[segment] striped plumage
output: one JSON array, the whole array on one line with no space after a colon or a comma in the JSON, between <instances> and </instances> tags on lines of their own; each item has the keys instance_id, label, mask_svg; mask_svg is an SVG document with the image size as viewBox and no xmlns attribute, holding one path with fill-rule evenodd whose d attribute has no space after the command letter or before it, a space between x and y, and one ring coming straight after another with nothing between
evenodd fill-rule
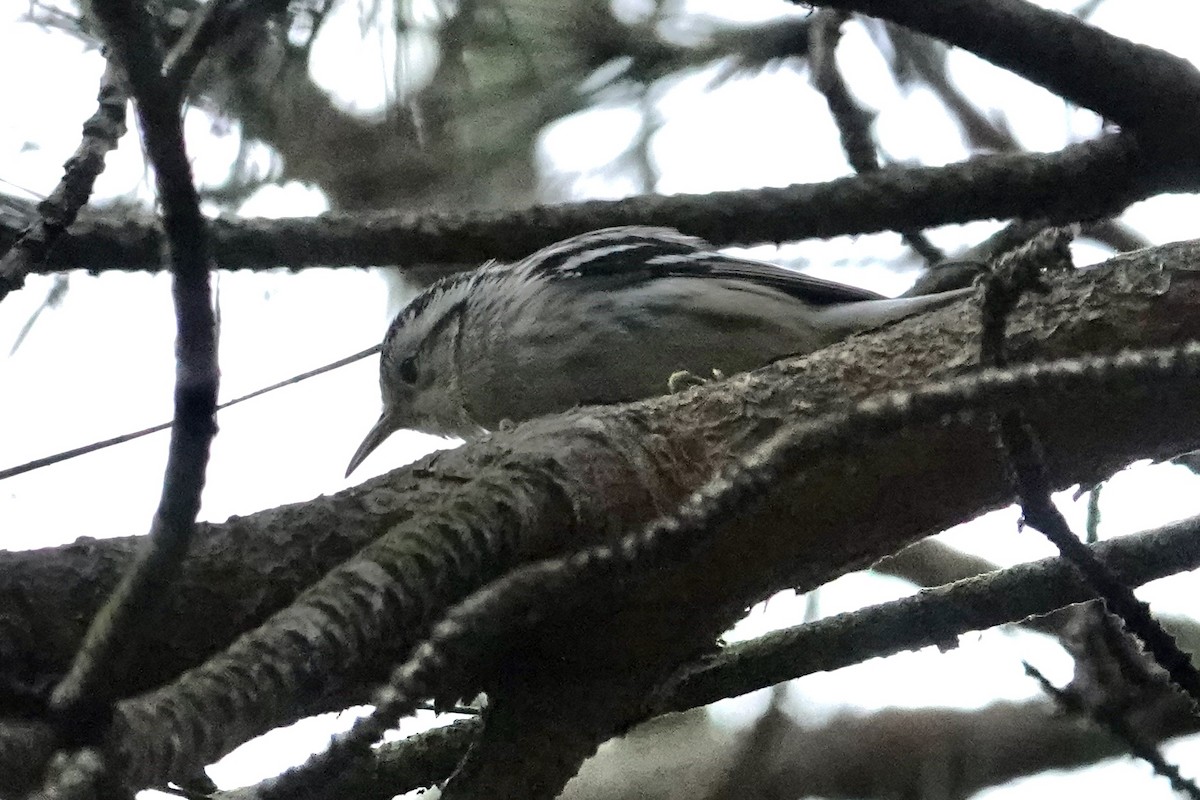
<instances>
[{"instance_id":1,"label":"striped plumage","mask_svg":"<svg viewBox=\"0 0 1200 800\"><path fill-rule=\"evenodd\" d=\"M670 229L628 226L594 231L555 243L512 265L490 264L439 280L401 311L386 332L381 355L381 386L385 410L351 461L350 471L393 431L408 428L444 435L469 436L507 420L518 421L580 405L623 402L665 393L669 376L680 369L707 376L714 367L730 374L758 367L784 356L813 351L855 332L947 303L962 293L890 300L869 291L807 276L778 266L724 255L701 240Z\"/></svg>"}]
</instances>

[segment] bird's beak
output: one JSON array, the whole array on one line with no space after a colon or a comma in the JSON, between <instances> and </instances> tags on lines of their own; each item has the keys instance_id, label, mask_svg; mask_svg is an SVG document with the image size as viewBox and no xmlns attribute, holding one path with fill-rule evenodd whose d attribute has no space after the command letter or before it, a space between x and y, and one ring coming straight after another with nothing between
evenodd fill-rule
<instances>
[{"instance_id":1,"label":"bird's beak","mask_svg":"<svg viewBox=\"0 0 1200 800\"><path fill-rule=\"evenodd\" d=\"M378 420L370 430L352 457L346 470L345 477L349 476L367 457L374 450L388 438L397 428L396 421L386 408Z\"/></svg>"}]
</instances>

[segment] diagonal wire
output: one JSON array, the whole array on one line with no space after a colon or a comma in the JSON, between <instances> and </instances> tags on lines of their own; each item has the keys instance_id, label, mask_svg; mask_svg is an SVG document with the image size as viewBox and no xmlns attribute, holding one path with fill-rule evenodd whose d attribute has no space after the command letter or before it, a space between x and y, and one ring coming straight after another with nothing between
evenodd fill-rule
<instances>
[{"instance_id":1,"label":"diagonal wire","mask_svg":"<svg viewBox=\"0 0 1200 800\"><path fill-rule=\"evenodd\" d=\"M153 433L169 429L173 426L174 422L164 422L153 426L33 460L22 464L0 470L0 480L18 475L140 438ZM220 404L216 407L218 411L347 365L379 352L381 345L377 344L357 353L240 396Z\"/></svg>"}]
</instances>

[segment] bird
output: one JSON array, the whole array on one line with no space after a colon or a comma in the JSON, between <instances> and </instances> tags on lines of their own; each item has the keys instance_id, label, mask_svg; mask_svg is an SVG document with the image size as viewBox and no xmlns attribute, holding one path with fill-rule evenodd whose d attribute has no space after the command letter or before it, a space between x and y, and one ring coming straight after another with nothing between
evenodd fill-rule
<instances>
[{"instance_id":1,"label":"bird","mask_svg":"<svg viewBox=\"0 0 1200 800\"><path fill-rule=\"evenodd\" d=\"M951 303L972 290L891 299L864 289L810 276L783 267L722 253L699 238L661 227L620 225L565 238L511 264L488 263L474 270L442 278L413 299L390 323L380 348L381 415L349 461L347 477L394 431L408 429L449 437L471 438L501 425L582 406L623 403L667 393L669 376L679 372L730 374L761 367L782 357L810 353L855 333Z\"/></svg>"}]
</instances>

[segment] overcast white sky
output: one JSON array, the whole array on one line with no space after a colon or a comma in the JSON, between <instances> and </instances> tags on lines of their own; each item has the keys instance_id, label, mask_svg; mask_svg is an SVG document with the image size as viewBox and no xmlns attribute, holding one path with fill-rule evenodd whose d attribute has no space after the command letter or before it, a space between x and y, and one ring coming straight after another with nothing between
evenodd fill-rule
<instances>
[{"instance_id":1,"label":"overcast white sky","mask_svg":"<svg viewBox=\"0 0 1200 800\"><path fill-rule=\"evenodd\" d=\"M0 358L0 468L170 419L174 323L166 276L73 274L63 304L44 313L16 354ZM655 89L655 111L665 123L651 144L661 193L694 192L825 180L849 173L823 103L793 66L780 66L713 86L713 69L663 81ZM365 361L221 413L201 516L210 521L342 490L344 465L379 410L375 362ZM307 270L300 274L220 274L222 397L232 397L363 349L378 340L388 320L387 289L379 275L363 270ZM995 631L966 637L957 652L909 654L795 682L790 697L809 717L847 706L969 705L1035 696L1037 689L1022 673L1021 659L1028 659L1061 684L1070 676L1070 662L1052 643L1033 636ZM0 122L0 191L37 197L50 191L60 176L60 165L78 144L79 123L93 112L101 56L64 34L10 21L0 26L0 66L8 109L30 109ZM0 545L11 548L51 546L85 535L100 537L145 532L157 500L168 438L161 434L0 482ZM878 127L884 148L894 159L941 163L967 156L953 125L922 90L904 96L894 87L861 26L850 26L840 52L856 95L881 111ZM642 124L634 106L613 104L563 120L546 131L541 144L547 186L560 197L620 197L637 189L632 179L604 171ZM314 74L348 107L370 113L394 88L389 35L360 26L360 5L344 2L314 49ZM1026 147L1049 150L1099 129L1094 114L1066 109L1052 96L961 52L952 61L955 75L976 99L984 85ZM1200 482L1182 467L1141 465L1116 477L1103 493L1104 536L1118 535L1200 512ZM898 237L888 234L749 250L756 258L792 262L803 259L820 275L897 294L911 278L870 263L892 259L900 249ZM1094 19L1102 26L1200 62L1197 6L1188 0L1108 0ZM1080 775L1046 775L983 793L989 798L1126 793L1149 799L1174 795L1141 764L1120 758ZM211 774L225 788L254 781L299 759L330 733L327 720L287 739L270 737L231 756ZM1035 532L1017 534L1015 509L988 516L946 535L950 543L1008 565L1052 552ZM1200 208L1192 195L1151 200L1130 209L1125 218L1156 243L1200 236ZM200 181L219 182L237 147L236 133L194 111L188 118L189 145ZM833 613L908 594L912 589L895 580L854 574L821 591L820 612ZM97 195L151 197L139 148L131 136L109 158ZM327 207L319 192L297 185L262 190L239 210L250 216L308 216ZM0 304L0 353L6 353L49 289L51 279L35 278ZM394 436L354 474L356 483L449 442L408 432ZM1162 611L1193 611L1197 582L1185 576L1153 584L1139 593ZM734 638L798 621L803 604L781 596L737 627ZM949 249L977 241L996 226L980 223L932 231L932 239ZM1200 777L1200 741L1193 737L1165 749L1187 775ZM738 7L752 19L791 9L766 0L740 5L713 2L690 4L714 14ZM745 723L754 701L722 703L713 713L732 726ZM426 68L419 45L403 61L410 76ZM1084 506L1063 500L1073 524L1082 529ZM1097 260L1103 254L1083 248L1081 261Z\"/></svg>"}]
</instances>

